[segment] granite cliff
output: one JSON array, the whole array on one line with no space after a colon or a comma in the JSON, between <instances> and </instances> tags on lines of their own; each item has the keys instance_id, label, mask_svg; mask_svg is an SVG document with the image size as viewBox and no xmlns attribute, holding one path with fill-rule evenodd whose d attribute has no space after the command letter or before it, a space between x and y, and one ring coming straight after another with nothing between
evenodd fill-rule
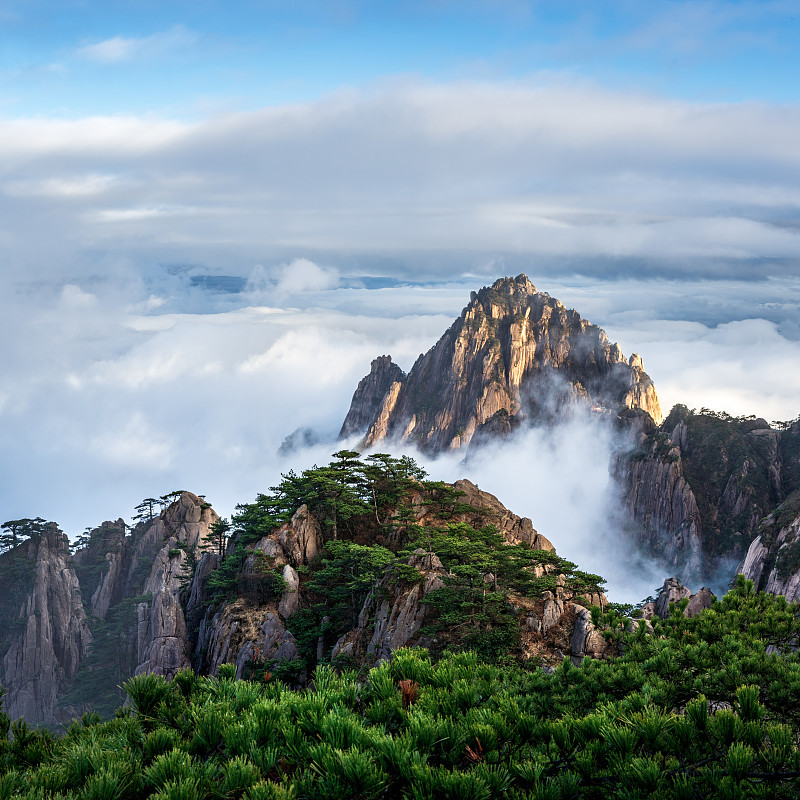
<instances>
[{"instance_id":1,"label":"granite cliff","mask_svg":"<svg viewBox=\"0 0 800 800\"><path fill-rule=\"evenodd\" d=\"M412 444L426 452L435 453L502 440L529 424L556 424L579 406L590 409L597 418L614 421L620 434L619 448L611 457L616 522L640 549L686 582L727 581L752 542L760 521L800 486L800 436L797 423L771 427L765 420L676 406L663 421L656 391L637 354L626 360L604 332L535 287L524 275L500 280L472 295L469 304L429 352L420 356L407 375L385 355L373 360L370 373L358 385L340 433L367 450L383 444Z\"/></svg>"},{"instance_id":2,"label":"granite cliff","mask_svg":"<svg viewBox=\"0 0 800 800\"><path fill-rule=\"evenodd\" d=\"M800 488L800 421L774 428L761 418L737 418L704 409L698 412L676 405L661 426L640 432L635 449L618 453L612 465L624 498L623 521L633 538L647 552L659 555L667 567L677 570L684 581L709 580L725 564L730 578L760 530L761 521Z\"/></svg>"},{"instance_id":3,"label":"granite cliff","mask_svg":"<svg viewBox=\"0 0 800 800\"><path fill-rule=\"evenodd\" d=\"M800 490L797 490L761 522L757 530L757 535L750 545L738 571L753 582L756 589L776 595L784 595L789 602L800 602Z\"/></svg>"},{"instance_id":4,"label":"granite cliff","mask_svg":"<svg viewBox=\"0 0 800 800\"><path fill-rule=\"evenodd\" d=\"M290 488L308 481L308 502L292 502L282 523L268 511L276 502L263 499L243 508L243 520L255 509L255 528L242 521L229 541L218 537L218 517L208 504L189 492L176 493L175 501L128 532L122 520L107 522L90 532L74 554L56 525L0 555L0 569L7 590L1 610L14 609L12 624L0 627L0 654L7 712L28 722L53 726L93 709L107 716L123 700L118 686L134 674L155 673L170 678L187 666L202 674L217 674L223 664L233 664L239 677L276 669L284 679L302 684L318 662L367 667L390 657L396 648L418 644L437 652L466 643L545 664L559 662L564 655L604 657L607 642L594 626L586 605L607 605L594 577L557 557L552 544L534 530L531 520L512 513L495 497L466 480L451 485L420 480L421 471L410 460L382 457L376 462L361 462L345 451L341 464L284 479ZM338 524L331 525L331 508L339 509Z\"/></svg>"},{"instance_id":5,"label":"granite cliff","mask_svg":"<svg viewBox=\"0 0 800 800\"><path fill-rule=\"evenodd\" d=\"M54 526L49 528L0 556L0 569L4 596L0 602L3 618L0 682L6 688L5 707L11 718L23 717L31 723L51 722L66 715L59 714L58 700L73 680L92 640L85 611L82 605L79 584L70 556L68 539Z\"/></svg>"},{"instance_id":6,"label":"granite cliff","mask_svg":"<svg viewBox=\"0 0 800 800\"><path fill-rule=\"evenodd\" d=\"M560 416L573 405L582 404L600 413L614 413L626 408L642 409L658 424L662 418L657 393L637 354L626 360L618 346L608 340L605 332L545 293L539 292L524 274L514 278L503 278L473 294L468 305L432 349L419 357L407 375L385 355L373 360L370 373L359 384L341 430L341 437L361 436L361 447L370 448L383 441L410 442L425 451L435 452L463 447L477 437L501 435L510 431L523 420L547 421Z\"/></svg>"},{"instance_id":7,"label":"granite cliff","mask_svg":"<svg viewBox=\"0 0 800 800\"><path fill-rule=\"evenodd\" d=\"M190 663L186 650L186 625L180 597L182 581L191 575L193 559L204 547L203 539L218 515L197 496L184 491L157 516L142 522L128 535L124 521L106 522L87 535L85 545L71 555L68 539L54 525L0 555L0 573L7 591L1 605L5 617L0 627L0 682L7 690L5 705L12 717L23 716L28 722L54 725L92 708L107 712L123 700L118 684L135 673L155 672L169 676Z\"/></svg>"},{"instance_id":8,"label":"granite cliff","mask_svg":"<svg viewBox=\"0 0 800 800\"><path fill-rule=\"evenodd\" d=\"M240 589L237 596L209 606L207 590L203 588L220 557L208 552L199 563L188 604L188 615L201 614L193 646L195 671L215 675L223 664L234 663L237 677L246 677L258 668L274 670L293 665L293 678L302 682L314 663L332 661L341 665L372 666L388 658L395 649L416 644L437 651L458 639L451 627L437 628L435 605L431 605L431 593L444 589L452 575L433 549L416 548L401 558L399 565L377 571L373 584L357 595L363 598L345 630L336 626L337 609L319 595L319 582L313 578L325 569L331 543L320 520L304 503L285 524L249 544L238 577ZM579 596L563 577L553 574L554 588L536 597L508 596L504 602L520 630L517 646L524 658L558 662L565 655L602 657L606 651L605 641L592 625L585 604L592 603L604 608L607 601L601 593L588 591ZM447 525L477 527L491 523L507 546L520 546L532 553L552 554L554 565L559 563L552 544L535 531L530 520L511 513L498 499L463 479L450 487L458 498L457 508L447 513ZM417 530L442 524L441 509L422 485L407 498L414 517L403 523ZM281 590L268 597L242 589L263 578L265 568L283 576ZM309 608L325 602L324 616L311 626ZM381 536L364 538L363 528L355 529L355 539L374 545ZM396 532L389 537L401 554L403 535ZM536 574L543 575L556 567L541 566ZM479 580L496 581L495 576L487 575ZM232 558L233 542L226 557Z\"/></svg>"}]
</instances>

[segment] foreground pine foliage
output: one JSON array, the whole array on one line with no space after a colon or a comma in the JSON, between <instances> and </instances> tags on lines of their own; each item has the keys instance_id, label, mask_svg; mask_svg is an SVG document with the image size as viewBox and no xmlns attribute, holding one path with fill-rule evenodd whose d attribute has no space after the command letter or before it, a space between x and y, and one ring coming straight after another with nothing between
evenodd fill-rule
<instances>
[{"instance_id":1,"label":"foreground pine foliage","mask_svg":"<svg viewBox=\"0 0 800 800\"><path fill-rule=\"evenodd\" d=\"M130 705L107 723L90 716L72 724L60 738L4 719L0 741L0 797L183 800L227 798L266 800L405 798L467 800L565 800L569 798L794 798L800 794L800 661L791 647L798 637L797 607L755 591L742 580L710 610L693 619L684 618L679 607L650 634L643 628L619 635L623 654L612 661L565 662L553 672L481 663L474 653L447 654L435 664L423 650L402 650L362 680L355 674L319 666L311 688L296 692L277 681L235 681L226 667L218 680L183 671L170 683L155 675L140 675L126 684Z\"/></svg>"}]
</instances>

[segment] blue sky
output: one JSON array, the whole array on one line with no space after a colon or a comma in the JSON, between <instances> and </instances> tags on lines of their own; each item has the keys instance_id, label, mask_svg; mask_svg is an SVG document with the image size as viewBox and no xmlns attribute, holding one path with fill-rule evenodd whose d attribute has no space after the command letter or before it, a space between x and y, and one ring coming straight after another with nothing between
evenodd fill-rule
<instances>
[{"instance_id":1,"label":"blue sky","mask_svg":"<svg viewBox=\"0 0 800 800\"><path fill-rule=\"evenodd\" d=\"M456 2L280 2L103 2L5 0L0 6L0 115L81 116L148 112L193 119L209 113L312 100L333 91L407 75L433 80L526 78L538 74L562 75L612 88L640 90L683 99L722 102L760 101L790 104L798 100L800 17L793 2L527 2L523 0Z\"/></svg>"},{"instance_id":2,"label":"blue sky","mask_svg":"<svg viewBox=\"0 0 800 800\"><path fill-rule=\"evenodd\" d=\"M800 32L795 2L527 2L523 0L399 2L120 2L0 0L0 496L2 519L40 516L59 521L71 535L108 517L127 516L141 498L183 487L207 495L224 515L276 481L280 471L327 457L355 386L375 356L390 352L405 369L445 331L475 288L518 272L607 330L626 355L640 353L667 409L676 402L781 420L797 417L800 392ZM609 492L607 471L584 434L558 438L543 479L507 501L577 560ZM287 463L277 453L284 436L308 425L327 442ZM539 476L543 467L529 454L479 479L502 488L505 473ZM567 504L576 511L574 549L561 525Z\"/></svg>"}]
</instances>

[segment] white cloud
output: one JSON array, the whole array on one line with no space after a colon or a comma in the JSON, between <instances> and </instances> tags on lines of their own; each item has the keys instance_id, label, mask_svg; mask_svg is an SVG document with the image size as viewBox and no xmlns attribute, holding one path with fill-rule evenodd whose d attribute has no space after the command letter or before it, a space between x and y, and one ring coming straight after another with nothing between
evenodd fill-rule
<instances>
[{"instance_id":1,"label":"white cloud","mask_svg":"<svg viewBox=\"0 0 800 800\"><path fill-rule=\"evenodd\" d=\"M282 294L294 294L299 292L320 291L335 288L339 282L339 276L335 270L322 268L308 259L301 258L294 260L285 266L281 271L276 290Z\"/></svg>"},{"instance_id":2,"label":"white cloud","mask_svg":"<svg viewBox=\"0 0 800 800\"><path fill-rule=\"evenodd\" d=\"M197 35L182 26L177 26L169 30L156 33L146 37L131 37L115 36L102 41L80 47L76 52L80 56L107 65L119 63L141 58L151 58L168 53L176 49L189 47L195 44L198 39Z\"/></svg>"},{"instance_id":3,"label":"white cloud","mask_svg":"<svg viewBox=\"0 0 800 800\"><path fill-rule=\"evenodd\" d=\"M667 408L675 401L780 419L797 417L800 298L798 212L800 109L793 107L703 105L533 81L435 84L404 82L336 95L301 106L272 108L189 123L146 117L0 121L0 259L0 333L4 346L0 378L0 506L9 517L41 515L61 521L70 532L124 513L144 496L183 487L205 494L224 513L275 483L281 470L304 466L276 459L282 438L301 425L335 436L355 388L374 357L387 352L405 369L443 333L473 290L501 275L526 271L536 284L608 329L626 353L640 352ZM550 535L550 513L518 492L476 472L479 483ZM192 276L249 275L245 293L216 295L191 284ZM365 290L354 279L363 274L432 283ZM570 495L581 463L570 458L550 476ZM600 474L589 468L584 506L591 510L600 494ZM306 455L325 460L327 445ZM519 474L529 468L517 452Z\"/></svg>"},{"instance_id":4,"label":"white cloud","mask_svg":"<svg viewBox=\"0 0 800 800\"><path fill-rule=\"evenodd\" d=\"M166 217L193 215L202 213L200 209L187 207L173 206L159 206L161 207L114 209L108 209L89 213L86 218L93 222L135 222Z\"/></svg>"},{"instance_id":5,"label":"white cloud","mask_svg":"<svg viewBox=\"0 0 800 800\"><path fill-rule=\"evenodd\" d=\"M0 196L0 237L27 253L118 247L135 255L170 246L170 258L191 260L211 248L246 251L259 261L303 253L319 267L316 252L413 252L421 250L540 254L547 256L638 256L679 259L711 256L737 260L753 257L800 258L798 179L800 175L800 106L692 103L533 77L523 81L427 83L403 81L333 95L311 103L223 115L188 124L160 118L27 119L0 122L0 161L8 197ZM136 235L122 240L117 225L98 231L96 222L137 223ZM295 277L285 277L287 290L297 281L333 283L319 274L302 276L295 266ZM32 237L33 219L48 216L50 236ZM55 195L62 201L56 210L47 199Z\"/></svg>"},{"instance_id":6,"label":"white cloud","mask_svg":"<svg viewBox=\"0 0 800 800\"><path fill-rule=\"evenodd\" d=\"M154 429L142 413L135 412L121 427L109 430L92 436L89 441L89 450L98 456L101 462L106 462L118 469L146 469L157 475L168 470L172 463L175 446L170 437Z\"/></svg>"},{"instance_id":7,"label":"white cloud","mask_svg":"<svg viewBox=\"0 0 800 800\"><path fill-rule=\"evenodd\" d=\"M112 175L89 174L68 178L56 178L37 181L27 181L23 180L9 183L5 187L5 193L18 196L37 195L55 197L77 197L99 195L119 184L119 177Z\"/></svg>"},{"instance_id":8,"label":"white cloud","mask_svg":"<svg viewBox=\"0 0 800 800\"><path fill-rule=\"evenodd\" d=\"M73 284L66 284L61 291L61 303L64 308L71 309L89 309L96 305L97 301L97 297L92 293L84 291L80 287Z\"/></svg>"}]
</instances>

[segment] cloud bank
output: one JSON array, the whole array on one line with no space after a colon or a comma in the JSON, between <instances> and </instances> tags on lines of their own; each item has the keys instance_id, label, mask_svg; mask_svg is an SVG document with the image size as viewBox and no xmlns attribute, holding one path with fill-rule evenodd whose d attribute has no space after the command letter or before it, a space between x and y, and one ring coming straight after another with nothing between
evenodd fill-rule
<instances>
[{"instance_id":1,"label":"cloud bank","mask_svg":"<svg viewBox=\"0 0 800 800\"><path fill-rule=\"evenodd\" d=\"M356 385L375 356L389 352L404 369L433 344L468 300L469 292L503 275L526 272L537 285L606 329L627 355L639 351L667 409L676 402L783 420L798 416L800 356L799 109L790 105L689 103L540 76L518 81L433 83L401 79L304 103L186 122L151 116L0 120L0 260L0 514L56 519L73 535L105 518L129 515L140 498L182 488L204 494L224 515L276 482L281 471L328 458L329 444L281 460L277 453L283 439L299 427L313 427L325 441L334 439ZM509 466L499 457L474 477L517 513L528 514L566 556L585 546L581 531L602 541L602 532L565 508L562 519L508 481ZM568 495L583 467L568 438L528 444L545 452ZM605 458L586 465L586 494L575 503L601 521ZM122 42L106 48L127 58L140 45ZM525 474L524 454L514 452L511 460ZM543 475L534 484L558 498Z\"/></svg>"},{"instance_id":2,"label":"cloud bank","mask_svg":"<svg viewBox=\"0 0 800 800\"><path fill-rule=\"evenodd\" d=\"M440 249L502 253L534 253L553 258L598 256L648 259L641 268L651 274L667 268L689 274L708 269L709 259L723 259L733 273L753 269L748 259L770 260L769 270L796 274L800 247L798 231L800 108L791 105L691 103L544 77L516 81L435 83L397 79L360 90L342 90L315 102L230 114L192 123L145 117L106 117L69 120L31 119L1 121L0 249L45 260L61 250L81 251L112 246L119 251L193 259L208 249L245 249L273 256L282 249L389 252Z\"/></svg>"}]
</instances>

